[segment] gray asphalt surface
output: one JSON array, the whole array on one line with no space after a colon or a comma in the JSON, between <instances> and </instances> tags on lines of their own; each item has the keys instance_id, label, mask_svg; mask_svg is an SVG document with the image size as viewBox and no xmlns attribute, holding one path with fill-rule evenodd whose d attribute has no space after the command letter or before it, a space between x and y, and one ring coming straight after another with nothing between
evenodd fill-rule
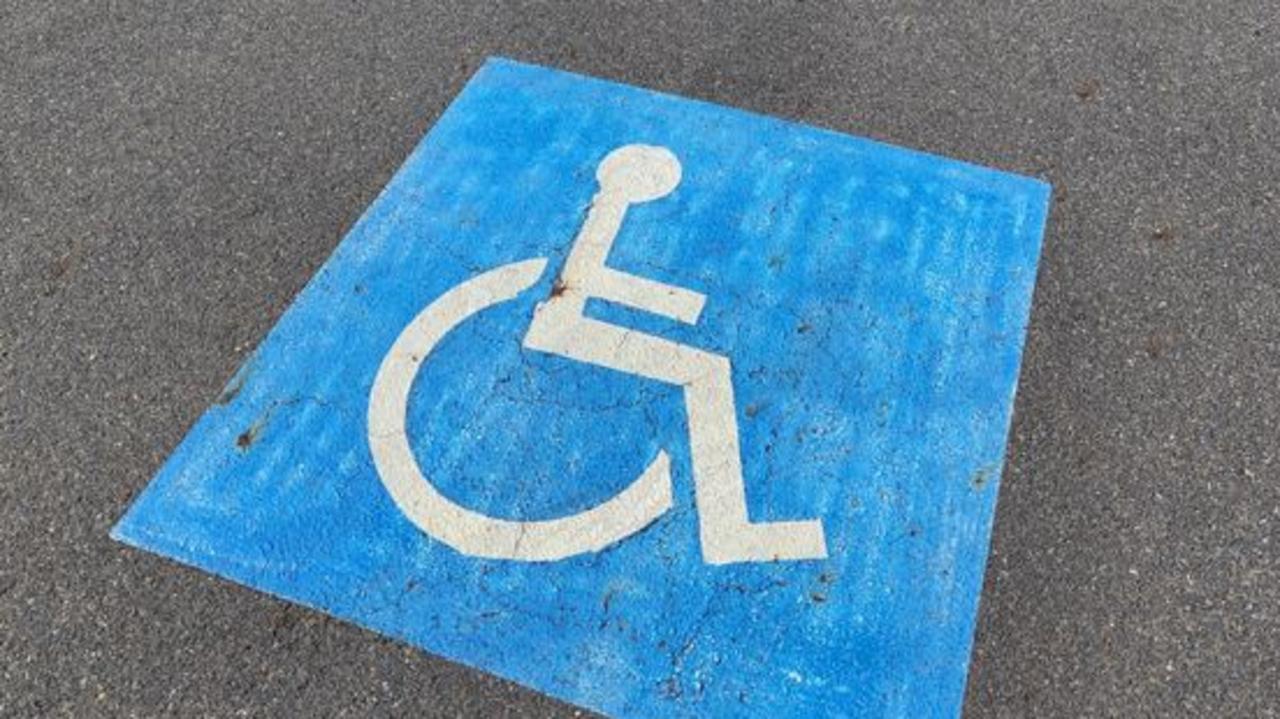
<instances>
[{"instance_id":1,"label":"gray asphalt surface","mask_svg":"<svg viewBox=\"0 0 1280 719\"><path fill-rule=\"evenodd\" d=\"M93 2L11 0L0 5L0 716L253 715L573 716L572 707L108 540L107 530L486 55L498 54L702 98L1042 177L1055 188L966 703L968 717L1280 716L1280 111L1280 8L1274 2L1158 3L893 2L764 4Z\"/></svg>"}]
</instances>

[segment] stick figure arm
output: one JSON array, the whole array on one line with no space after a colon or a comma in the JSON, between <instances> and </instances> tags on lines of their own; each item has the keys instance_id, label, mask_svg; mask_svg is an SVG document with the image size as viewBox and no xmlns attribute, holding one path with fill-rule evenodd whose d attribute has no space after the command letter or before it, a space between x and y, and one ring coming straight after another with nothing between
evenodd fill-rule
<instances>
[{"instance_id":1,"label":"stick figure arm","mask_svg":"<svg viewBox=\"0 0 1280 719\"><path fill-rule=\"evenodd\" d=\"M606 267L598 269L588 290L592 296L644 311L660 315L689 324L696 324L706 299L705 295L688 289L640 277Z\"/></svg>"}]
</instances>

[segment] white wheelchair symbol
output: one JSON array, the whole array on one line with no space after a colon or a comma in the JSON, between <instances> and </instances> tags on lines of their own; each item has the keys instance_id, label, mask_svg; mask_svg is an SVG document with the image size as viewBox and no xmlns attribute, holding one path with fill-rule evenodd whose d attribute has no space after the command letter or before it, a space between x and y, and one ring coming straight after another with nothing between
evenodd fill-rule
<instances>
[{"instance_id":1,"label":"white wheelchair symbol","mask_svg":"<svg viewBox=\"0 0 1280 719\"><path fill-rule=\"evenodd\" d=\"M583 316L584 305L594 297L696 325L706 298L702 294L607 268L606 259L629 206L665 197L681 182L681 165L667 148L633 144L614 149L597 167L598 190L550 298L538 305L523 340L524 347L683 387L703 561L713 564L826 558L825 535L820 520L753 522L748 517L729 358ZM548 261L539 257L500 266L463 281L432 302L405 327L381 363L371 391L368 419L370 445L378 474L399 509L421 530L466 555L510 560L551 561L603 549L642 530L673 506L669 455L661 450L637 479L613 497L583 512L550 520L519 521L496 518L467 509L445 497L421 474L404 428L409 392L420 366L448 331L482 310L512 299L538 282Z\"/></svg>"}]
</instances>

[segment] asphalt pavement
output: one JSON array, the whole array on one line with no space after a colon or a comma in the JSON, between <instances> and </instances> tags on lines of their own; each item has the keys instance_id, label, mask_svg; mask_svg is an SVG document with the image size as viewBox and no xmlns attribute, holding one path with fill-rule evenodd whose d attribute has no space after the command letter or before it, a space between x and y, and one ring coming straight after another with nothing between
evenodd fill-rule
<instances>
[{"instance_id":1,"label":"asphalt pavement","mask_svg":"<svg viewBox=\"0 0 1280 719\"><path fill-rule=\"evenodd\" d=\"M529 3L76 2L15 0L0 6L0 716L574 716L573 707L109 540L112 524L486 56L507 56L814 124L1042 178L1054 189L966 701L967 717L1280 716L1280 116L1280 11L1274 2Z\"/></svg>"}]
</instances>

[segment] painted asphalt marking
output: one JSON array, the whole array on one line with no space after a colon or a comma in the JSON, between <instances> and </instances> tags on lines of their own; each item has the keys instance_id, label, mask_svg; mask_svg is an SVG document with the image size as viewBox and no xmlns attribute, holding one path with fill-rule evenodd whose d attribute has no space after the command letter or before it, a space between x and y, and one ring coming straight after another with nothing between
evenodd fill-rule
<instances>
[{"instance_id":1,"label":"painted asphalt marking","mask_svg":"<svg viewBox=\"0 0 1280 719\"><path fill-rule=\"evenodd\" d=\"M628 144L606 155L597 172L599 189L550 298L537 306L523 346L682 387L684 391L704 559L711 564L826 558L827 551L820 521L753 523L748 520L729 359L583 316L587 299L603 299L695 324L706 299L700 294L610 269L605 263L629 205L656 200L672 192L680 181L680 164L667 148ZM383 361L370 395L369 441L379 475L400 509L420 529L463 553L485 558L547 561L600 550L643 529L671 507L670 459L662 450L635 481L608 501L571 516L553 520L515 521L493 518L467 509L447 499L423 475L413 455L405 424L410 388L422 362L448 331L480 310L512 298L536 284L547 262L544 258L505 265L463 282L427 307L405 329Z\"/></svg>"},{"instance_id":2,"label":"painted asphalt marking","mask_svg":"<svg viewBox=\"0 0 1280 719\"><path fill-rule=\"evenodd\" d=\"M959 712L1047 201L1047 187L1033 180L725 108L498 59L479 70L112 531L123 541L320 610L579 705L618 717L953 717Z\"/></svg>"}]
</instances>

